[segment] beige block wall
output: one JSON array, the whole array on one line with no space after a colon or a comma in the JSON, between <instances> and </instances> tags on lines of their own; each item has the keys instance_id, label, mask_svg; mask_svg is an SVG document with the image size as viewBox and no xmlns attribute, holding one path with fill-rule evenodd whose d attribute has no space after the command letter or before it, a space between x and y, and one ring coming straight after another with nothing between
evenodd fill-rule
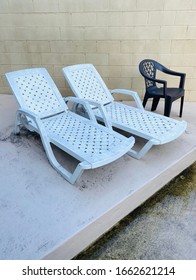
<instances>
[{"instance_id":1,"label":"beige block wall","mask_svg":"<svg viewBox=\"0 0 196 280\"><path fill-rule=\"evenodd\" d=\"M112 88L118 87L136 90L143 98L144 90L144 82L138 70L138 63L145 58L152 58L159 61L169 68L186 73L186 101L196 101L196 0L110 0L6 0L0 0L0 93L11 93L4 78L5 72L32 67L46 67L63 95L67 95L71 93L64 80L61 70L63 66L81 63L93 63L100 73L108 86ZM175 84L176 80L169 79L170 84Z\"/></svg>"}]
</instances>

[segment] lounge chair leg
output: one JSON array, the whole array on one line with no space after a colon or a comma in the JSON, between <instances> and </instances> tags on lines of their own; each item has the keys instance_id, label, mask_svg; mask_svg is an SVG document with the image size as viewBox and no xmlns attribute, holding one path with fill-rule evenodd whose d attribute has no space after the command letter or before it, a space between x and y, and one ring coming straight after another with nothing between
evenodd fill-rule
<instances>
[{"instance_id":1,"label":"lounge chair leg","mask_svg":"<svg viewBox=\"0 0 196 280\"><path fill-rule=\"evenodd\" d=\"M88 163L84 162L79 163L73 173L70 172L60 165L58 161L56 159L53 152L51 147L50 142L41 135L40 134L42 142L47 155L48 159L50 163L57 171L59 173L68 181L72 184L74 184L79 178L82 174L84 170L85 169L89 169L91 168Z\"/></svg>"},{"instance_id":2,"label":"lounge chair leg","mask_svg":"<svg viewBox=\"0 0 196 280\"><path fill-rule=\"evenodd\" d=\"M16 134L20 134L20 130L21 120L21 113L17 111L16 116L15 122L14 133L14 134L18 135Z\"/></svg>"},{"instance_id":3,"label":"lounge chair leg","mask_svg":"<svg viewBox=\"0 0 196 280\"><path fill-rule=\"evenodd\" d=\"M82 163L79 163L73 173L71 173L64 168L55 160L57 163L57 165L54 165L54 161L52 164L50 160L50 162L52 165L57 171L59 173L68 181L72 184L74 184L79 178L82 174L84 170L84 167Z\"/></svg>"},{"instance_id":4,"label":"lounge chair leg","mask_svg":"<svg viewBox=\"0 0 196 280\"><path fill-rule=\"evenodd\" d=\"M128 156L129 155L134 158L139 159L143 157L151 148L155 143L150 140L138 151L136 151L132 149L128 152Z\"/></svg>"}]
</instances>

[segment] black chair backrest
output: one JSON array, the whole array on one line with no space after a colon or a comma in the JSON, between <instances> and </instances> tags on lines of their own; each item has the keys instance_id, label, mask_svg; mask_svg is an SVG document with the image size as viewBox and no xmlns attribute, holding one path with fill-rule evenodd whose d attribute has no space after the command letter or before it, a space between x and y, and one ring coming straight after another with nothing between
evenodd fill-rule
<instances>
[{"instance_id":1,"label":"black chair backrest","mask_svg":"<svg viewBox=\"0 0 196 280\"><path fill-rule=\"evenodd\" d=\"M156 61L151 59L144 59L146 60L142 60L139 65L139 70L141 74L145 79L145 83L147 88L156 86L156 83L154 81L148 80L148 76L150 78L156 79L156 74L157 70L164 72L166 68L162 65Z\"/></svg>"}]
</instances>

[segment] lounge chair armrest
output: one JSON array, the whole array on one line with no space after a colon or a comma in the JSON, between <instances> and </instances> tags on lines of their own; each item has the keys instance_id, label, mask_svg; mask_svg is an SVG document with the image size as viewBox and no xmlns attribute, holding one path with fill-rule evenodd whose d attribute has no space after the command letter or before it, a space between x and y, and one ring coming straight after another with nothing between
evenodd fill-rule
<instances>
[{"instance_id":1,"label":"lounge chair armrest","mask_svg":"<svg viewBox=\"0 0 196 280\"><path fill-rule=\"evenodd\" d=\"M24 109L20 108L17 110L16 119L15 127L15 131L16 135L20 131L19 127L21 124L25 125L25 126L30 124L32 119L32 122L36 125L39 130L44 130L42 125L41 120L37 115L27 109ZM25 120L22 120L21 115L24 115L26 118ZM28 117L28 120L27 118Z\"/></svg>"},{"instance_id":2,"label":"lounge chair armrest","mask_svg":"<svg viewBox=\"0 0 196 280\"><path fill-rule=\"evenodd\" d=\"M75 105L81 104L85 109L88 115L91 120L96 122L96 119L92 110L92 109L86 100L84 99L79 98L70 96L68 97L63 98L66 103L71 102ZM75 111L74 109L73 111Z\"/></svg>"},{"instance_id":3,"label":"lounge chair armrest","mask_svg":"<svg viewBox=\"0 0 196 280\"><path fill-rule=\"evenodd\" d=\"M134 101L136 102L137 106L139 109L143 109L144 110L142 103L137 93L138 92L130 91L132 90L122 89L115 89L111 90L112 95L114 93L118 93L128 95L132 97L133 97Z\"/></svg>"},{"instance_id":4,"label":"lounge chair armrest","mask_svg":"<svg viewBox=\"0 0 196 280\"><path fill-rule=\"evenodd\" d=\"M107 127L111 130L113 130L111 121L109 119L107 116L107 112L106 112L104 104L91 100L87 99L84 100L87 100L89 104L95 108L99 109L99 110L101 113L106 127Z\"/></svg>"},{"instance_id":5,"label":"lounge chair armrest","mask_svg":"<svg viewBox=\"0 0 196 280\"><path fill-rule=\"evenodd\" d=\"M64 100L66 103L69 102L69 101L74 103L83 105L87 112L91 120L96 122L97 121L95 117L95 115L91 106L89 105L91 105L95 108L99 109L101 113L106 127L107 127L113 131L112 126L110 122L107 117L107 114L103 105L97 102L91 100L85 99L74 97L65 97Z\"/></svg>"},{"instance_id":6,"label":"lounge chair armrest","mask_svg":"<svg viewBox=\"0 0 196 280\"><path fill-rule=\"evenodd\" d=\"M19 108L17 112L18 113L23 114L33 119L33 120L37 120L38 119L37 115L30 111L30 110Z\"/></svg>"},{"instance_id":7,"label":"lounge chair armrest","mask_svg":"<svg viewBox=\"0 0 196 280\"><path fill-rule=\"evenodd\" d=\"M111 130L113 130L111 121L109 119L107 116L107 113L105 109L104 104L97 102L93 100L85 99L90 105L95 106L93 107L99 109L99 110L101 113L106 127L107 127Z\"/></svg>"}]
</instances>

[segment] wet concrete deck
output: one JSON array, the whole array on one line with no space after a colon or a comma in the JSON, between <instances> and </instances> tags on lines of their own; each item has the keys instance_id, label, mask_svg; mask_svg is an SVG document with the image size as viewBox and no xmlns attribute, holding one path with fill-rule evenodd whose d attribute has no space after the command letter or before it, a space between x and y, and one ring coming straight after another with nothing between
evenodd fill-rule
<instances>
[{"instance_id":1,"label":"wet concrete deck","mask_svg":"<svg viewBox=\"0 0 196 280\"><path fill-rule=\"evenodd\" d=\"M99 169L85 171L75 186L71 185L62 178L49 164L39 138L34 134L24 132L21 136L17 137L12 133L17 105L13 96L0 95L0 191L0 259L71 259L88 246L125 216L140 205L172 179L195 161L196 155L195 141L196 137L196 116L195 103L185 103L183 118L188 122L188 127L185 133L175 141L165 145L153 147L143 159L136 160L126 155L113 163ZM172 109L172 117L178 118L177 113L179 109L177 105ZM58 155L62 158L62 152Z\"/></svg>"}]
</instances>

